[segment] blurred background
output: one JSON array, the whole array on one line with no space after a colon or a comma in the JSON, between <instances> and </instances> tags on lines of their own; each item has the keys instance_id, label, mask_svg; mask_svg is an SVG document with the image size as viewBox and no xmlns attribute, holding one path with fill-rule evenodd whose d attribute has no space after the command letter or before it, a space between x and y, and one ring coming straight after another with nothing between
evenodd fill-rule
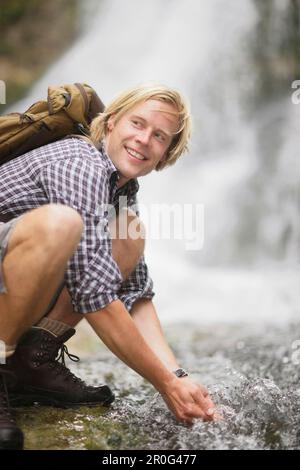
<instances>
[{"instance_id":1,"label":"blurred background","mask_svg":"<svg viewBox=\"0 0 300 470\"><path fill-rule=\"evenodd\" d=\"M7 84L7 105L0 104L0 112L23 111L33 102L45 98L49 84L85 82L93 86L105 103L125 88L149 80L159 81L179 89L189 100L194 120L194 130L189 152L174 167L148 175L140 180L141 215L151 234L151 220L147 216L152 204L202 204L204 208L204 244L202 250L187 250L186 240L146 239L146 256L156 293L154 302L170 343L181 365L189 370L198 381L206 385L226 420L212 425L198 421L191 430L176 424L151 387L107 351L82 322L70 348L84 359L72 368L90 383L106 382L113 388L117 398L111 410L102 416L102 411L43 410L39 407L18 415L26 436L26 449L91 448L154 449L288 449L300 447L299 417L300 403L299 374L300 352L299 306L300 302L299 244L300 240L300 165L298 161L300 146L300 104L292 104L292 82L300 78L300 0L64 0L0 0L0 79Z\"/></svg>"},{"instance_id":2,"label":"blurred background","mask_svg":"<svg viewBox=\"0 0 300 470\"><path fill-rule=\"evenodd\" d=\"M189 319L193 321L254 320L286 321L298 308L300 222L299 217L300 166L297 157L300 146L299 122L300 106L292 103L292 81L300 77L300 0L152 0L146 3L135 0L53 0L49 2L34 0L1 0L0 78L7 84L7 106L1 105L1 112L23 111L34 101L45 98L48 85L80 81L90 83L106 103L124 88L148 80L160 81L181 90L190 103L194 121L194 131L189 153L169 170L147 176L141 180L140 204L142 216L152 203L203 204L205 212L204 245L202 250L187 250L184 240L147 240L146 256L157 292L155 299L163 321Z\"/></svg>"}]
</instances>

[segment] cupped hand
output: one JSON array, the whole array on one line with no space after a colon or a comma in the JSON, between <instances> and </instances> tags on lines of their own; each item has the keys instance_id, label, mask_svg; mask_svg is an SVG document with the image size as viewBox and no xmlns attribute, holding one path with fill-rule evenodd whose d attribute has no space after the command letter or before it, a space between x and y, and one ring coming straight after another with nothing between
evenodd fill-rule
<instances>
[{"instance_id":1,"label":"cupped hand","mask_svg":"<svg viewBox=\"0 0 300 470\"><path fill-rule=\"evenodd\" d=\"M216 412L216 407L209 395L208 390L202 385L195 382L189 376L187 377L179 378L175 377L168 383L165 389L161 394L167 405L176 417L178 421L188 425L192 425L195 418L200 418L206 421L213 421L218 419Z\"/></svg>"}]
</instances>

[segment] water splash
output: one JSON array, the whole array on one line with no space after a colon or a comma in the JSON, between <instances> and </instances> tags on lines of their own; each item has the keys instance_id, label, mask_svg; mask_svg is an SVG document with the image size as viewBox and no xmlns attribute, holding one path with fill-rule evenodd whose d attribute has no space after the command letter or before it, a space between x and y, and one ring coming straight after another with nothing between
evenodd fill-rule
<instances>
[{"instance_id":1,"label":"water splash","mask_svg":"<svg viewBox=\"0 0 300 470\"><path fill-rule=\"evenodd\" d=\"M298 322L283 328L271 326L264 331L257 329L251 331L243 325L220 325L217 331L209 327L190 328L186 325L170 326L167 330L168 336L182 364L189 364L189 369L196 381L206 384L223 420L212 423L195 420L191 428L177 422L158 393L139 376L111 356L99 358L99 360L85 361L72 368L83 377L93 382L106 381L115 391L117 398L111 409L100 419L109 426L122 426L122 430L115 434L112 440L108 438L112 448L163 449L299 449L300 395L299 381L300 377L299 365L293 361L294 344L300 336L300 326ZM92 420L93 413L89 412Z\"/></svg>"}]
</instances>

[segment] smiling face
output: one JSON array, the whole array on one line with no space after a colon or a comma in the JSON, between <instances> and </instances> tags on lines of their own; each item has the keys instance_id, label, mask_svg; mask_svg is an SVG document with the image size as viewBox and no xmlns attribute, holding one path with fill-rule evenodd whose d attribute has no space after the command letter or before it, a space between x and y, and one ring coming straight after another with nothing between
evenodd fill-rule
<instances>
[{"instance_id":1,"label":"smiling face","mask_svg":"<svg viewBox=\"0 0 300 470\"><path fill-rule=\"evenodd\" d=\"M151 172L166 155L174 136L178 129L178 119L175 106L170 103L152 99L146 101L138 104L126 113L117 121L113 115L109 120L107 126L107 132L105 140L105 149L110 158L119 172L120 178L118 182L118 187L122 186L132 178L143 176Z\"/></svg>"}]
</instances>

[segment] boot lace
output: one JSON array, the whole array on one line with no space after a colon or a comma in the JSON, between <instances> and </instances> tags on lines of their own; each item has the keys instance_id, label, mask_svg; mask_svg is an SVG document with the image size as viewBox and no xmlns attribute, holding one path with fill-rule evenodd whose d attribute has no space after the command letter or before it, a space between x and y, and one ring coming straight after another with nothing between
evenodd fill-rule
<instances>
[{"instance_id":1,"label":"boot lace","mask_svg":"<svg viewBox=\"0 0 300 470\"><path fill-rule=\"evenodd\" d=\"M65 361L65 355L72 361L77 363L78 362L80 361L80 358L77 356L73 354L69 353L67 346L64 343L60 348L58 352L59 354L56 359L57 361L61 360L61 364L62 362L63 366L66 366Z\"/></svg>"},{"instance_id":2,"label":"boot lace","mask_svg":"<svg viewBox=\"0 0 300 470\"><path fill-rule=\"evenodd\" d=\"M63 375L66 380L72 380L73 384L76 384L82 388L86 388L86 384L78 377L74 375L71 371L66 365L65 360L66 355L71 361L76 363L80 361L79 357L69 352L67 347L64 343L59 349L57 353L57 357L52 361L48 364L55 370L56 375Z\"/></svg>"}]
</instances>

